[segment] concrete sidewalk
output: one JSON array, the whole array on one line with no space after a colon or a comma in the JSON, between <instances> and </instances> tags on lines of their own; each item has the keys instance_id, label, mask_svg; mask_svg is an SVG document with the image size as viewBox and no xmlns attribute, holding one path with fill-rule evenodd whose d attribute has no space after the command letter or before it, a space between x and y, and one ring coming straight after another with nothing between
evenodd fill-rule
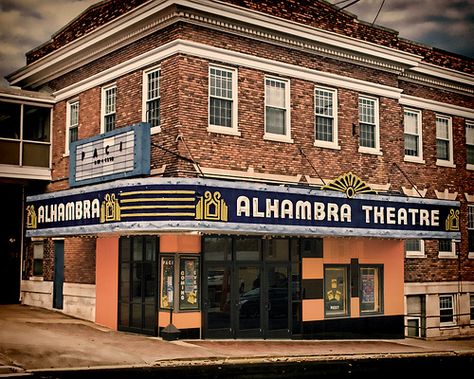
<instances>
[{"instance_id":1,"label":"concrete sidewalk","mask_svg":"<svg viewBox=\"0 0 474 379\"><path fill-rule=\"evenodd\" d=\"M51 370L74 370L100 368L167 367L245 362L315 361L324 361L345 359L397 357L466 355L474 357L474 338L442 341L429 341L414 339L384 340L334 340L330 341L260 340L239 341L233 340L181 340L168 342L158 338L113 331L99 326L93 323L66 316L62 313L21 305L0 305L0 377L17 373L35 373Z\"/></svg>"}]
</instances>

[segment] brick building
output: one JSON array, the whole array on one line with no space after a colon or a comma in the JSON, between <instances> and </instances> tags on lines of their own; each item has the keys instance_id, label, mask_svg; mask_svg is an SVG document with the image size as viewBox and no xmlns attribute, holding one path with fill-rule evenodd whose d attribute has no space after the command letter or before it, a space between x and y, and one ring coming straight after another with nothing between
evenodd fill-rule
<instances>
[{"instance_id":1,"label":"brick building","mask_svg":"<svg viewBox=\"0 0 474 379\"><path fill-rule=\"evenodd\" d=\"M35 249L43 253L43 275L33 275L27 263L22 283L23 303L55 308L115 329L157 334L172 321L185 338L347 338L451 337L474 334L474 96L473 60L400 38L396 32L362 22L324 1L122 1L109 0L91 7L36 49L27 53L27 65L6 78L24 90L50 93L53 99L51 180L44 192L26 198L26 262L33 262Z\"/></svg>"}]
</instances>

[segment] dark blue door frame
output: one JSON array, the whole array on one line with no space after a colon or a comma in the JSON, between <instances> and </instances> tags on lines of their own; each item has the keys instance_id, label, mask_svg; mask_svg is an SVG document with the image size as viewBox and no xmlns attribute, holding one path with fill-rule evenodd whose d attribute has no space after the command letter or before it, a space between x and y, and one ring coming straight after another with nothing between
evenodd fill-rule
<instances>
[{"instance_id":1,"label":"dark blue door frame","mask_svg":"<svg viewBox=\"0 0 474 379\"><path fill-rule=\"evenodd\" d=\"M54 252L55 256L54 263L54 276L53 299L53 308L58 309L63 309L63 293L64 271L64 240L54 240Z\"/></svg>"}]
</instances>

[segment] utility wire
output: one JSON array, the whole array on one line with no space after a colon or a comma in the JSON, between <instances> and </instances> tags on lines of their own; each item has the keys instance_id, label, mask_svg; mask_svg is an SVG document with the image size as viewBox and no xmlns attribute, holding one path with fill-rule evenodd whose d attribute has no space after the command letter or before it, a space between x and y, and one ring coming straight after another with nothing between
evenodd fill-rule
<instances>
[{"instance_id":1,"label":"utility wire","mask_svg":"<svg viewBox=\"0 0 474 379\"><path fill-rule=\"evenodd\" d=\"M299 151L300 153L306 160L310 165L319 178L322 182L325 187L326 183L313 164L309 159L304 152L301 147L298 146Z\"/></svg>"},{"instance_id":2,"label":"utility wire","mask_svg":"<svg viewBox=\"0 0 474 379\"><path fill-rule=\"evenodd\" d=\"M339 11L340 11L359 2L361 0L355 0L350 3L340 8L339 7Z\"/></svg>"},{"instance_id":3,"label":"utility wire","mask_svg":"<svg viewBox=\"0 0 474 379\"><path fill-rule=\"evenodd\" d=\"M382 2L374 19L371 25L371 26L375 26L374 25L380 13L383 6L384 6L385 0L382 0Z\"/></svg>"},{"instance_id":4,"label":"utility wire","mask_svg":"<svg viewBox=\"0 0 474 379\"><path fill-rule=\"evenodd\" d=\"M418 191L417 187L411 180L408 176L401 168L396 162L393 162L393 165L398 168L398 169L402 174L408 181L416 191L420 197L420 198L424 198L423 197L419 191Z\"/></svg>"}]
</instances>

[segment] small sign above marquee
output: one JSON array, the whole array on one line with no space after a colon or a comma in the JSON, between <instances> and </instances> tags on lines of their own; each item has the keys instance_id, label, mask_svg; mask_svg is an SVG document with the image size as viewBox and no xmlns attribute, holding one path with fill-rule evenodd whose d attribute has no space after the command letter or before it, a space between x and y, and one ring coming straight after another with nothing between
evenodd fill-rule
<instances>
[{"instance_id":1,"label":"small sign above marquee","mask_svg":"<svg viewBox=\"0 0 474 379\"><path fill-rule=\"evenodd\" d=\"M150 170L150 125L147 123L139 123L139 124L117 129L100 135L89 138L76 141L71 144L70 165L70 171L69 182L71 187L96 183L123 178L149 174Z\"/></svg>"}]
</instances>

